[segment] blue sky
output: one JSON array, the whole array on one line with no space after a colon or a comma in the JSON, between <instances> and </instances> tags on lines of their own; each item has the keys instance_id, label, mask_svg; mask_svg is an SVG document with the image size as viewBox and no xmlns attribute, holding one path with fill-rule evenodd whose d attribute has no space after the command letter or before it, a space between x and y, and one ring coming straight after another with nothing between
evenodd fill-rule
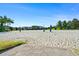
<instances>
[{"instance_id":1,"label":"blue sky","mask_svg":"<svg viewBox=\"0 0 79 59\"><path fill-rule=\"evenodd\" d=\"M64 4L60 3L50 3L52 4L48 3L47 4L45 3L30 3L32 4L28 3L17 3L15 4L9 3L5 4L0 4L0 16L2 16L6 15L8 17L12 18L14 20L14 24L10 25L15 27L16 25L17 27L22 26L29 26L34 25L49 26L51 23L51 25L55 25L57 22L59 20L63 21L64 20L68 20L66 21L71 20L74 18L78 18L79 20L79 4L77 3L78 4L74 3L76 4L72 3L68 4L69 3L62 3Z\"/></svg>"}]
</instances>

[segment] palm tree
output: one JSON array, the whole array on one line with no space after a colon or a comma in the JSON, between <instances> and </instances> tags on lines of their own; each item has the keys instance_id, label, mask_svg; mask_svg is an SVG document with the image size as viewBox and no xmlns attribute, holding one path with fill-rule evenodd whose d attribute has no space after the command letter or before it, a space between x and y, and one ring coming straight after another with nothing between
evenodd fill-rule
<instances>
[{"instance_id":1,"label":"palm tree","mask_svg":"<svg viewBox=\"0 0 79 59\"><path fill-rule=\"evenodd\" d=\"M12 19L8 18L6 17L8 16L2 16L4 17L0 16L0 28L1 26L0 31L5 31L5 26L7 26L11 24L12 23L14 23Z\"/></svg>"}]
</instances>

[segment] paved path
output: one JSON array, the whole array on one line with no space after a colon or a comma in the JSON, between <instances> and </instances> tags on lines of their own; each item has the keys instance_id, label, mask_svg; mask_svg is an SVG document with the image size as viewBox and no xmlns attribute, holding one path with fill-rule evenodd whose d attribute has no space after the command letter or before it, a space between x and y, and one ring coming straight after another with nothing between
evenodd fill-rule
<instances>
[{"instance_id":1,"label":"paved path","mask_svg":"<svg viewBox=\"0 0 79 59\"><path fill-rule=\"evenodd\" d=\"M29 31L15 32L1 33L0 36L0 40L10 40L14 39L12 40L17 39L28 41L28 44L25 44L11 49L1 54L0 55L5 56L5 55L8 56L6 55L11 56L20 56L18 55L23 56L29 56L27 55L32 56L70 56L74 55L71 50L71 48L78 47L79 47L78 44L79 46L79 31L77 30L73 31L52 31L52 33L51 33L48 31L44 32L40 31Z\"/></svg>"},{"instance_id":2,"label":"paved path","mask_svg":"<svg viewBox=\"0 0 79 59\"><path fill-rule=\"evenodd\" d=\"M74 55L71 51L71 50L60 48L47 47L43 46L36 46L29 44L24 44L26 45L22 45L14 48L1 54L0 55L1 56L73 56Z\"/></svg>"}]
</instances>

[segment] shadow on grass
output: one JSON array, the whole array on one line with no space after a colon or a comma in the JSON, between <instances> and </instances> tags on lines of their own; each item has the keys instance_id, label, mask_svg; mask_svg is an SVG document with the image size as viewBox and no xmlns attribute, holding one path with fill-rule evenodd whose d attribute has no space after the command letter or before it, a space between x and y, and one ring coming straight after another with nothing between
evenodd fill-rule
<instances>
[{"instance_id":1,"label":"shadow on grass","mask_svg":"<svg viewBox=\"0 0 79 59\"><path fill-rule=\"evenodd\" d=\"M0 50L0 54L5 52L15 47L22 45L24 43L20 44L19 44L15 46L14 46L4 49Z\"/></svg>"}]
</instances>

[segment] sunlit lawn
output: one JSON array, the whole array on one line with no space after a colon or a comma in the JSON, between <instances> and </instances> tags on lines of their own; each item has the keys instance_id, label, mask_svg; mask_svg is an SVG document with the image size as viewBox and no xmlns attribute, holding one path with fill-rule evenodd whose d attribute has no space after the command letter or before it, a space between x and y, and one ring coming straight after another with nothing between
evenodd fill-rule
<instances>
[{"instance_id":1,"label":"sunlit lawn","mask_svg":"<svg viewBox=\"0 0 79 59\"><path fill-rule=\"evenodd\" d=\"M8 49L22 44L23 44L27 43L21 40L6 40L4 41L0 41L0 51Z\"/></svg>"}]
</instances>

